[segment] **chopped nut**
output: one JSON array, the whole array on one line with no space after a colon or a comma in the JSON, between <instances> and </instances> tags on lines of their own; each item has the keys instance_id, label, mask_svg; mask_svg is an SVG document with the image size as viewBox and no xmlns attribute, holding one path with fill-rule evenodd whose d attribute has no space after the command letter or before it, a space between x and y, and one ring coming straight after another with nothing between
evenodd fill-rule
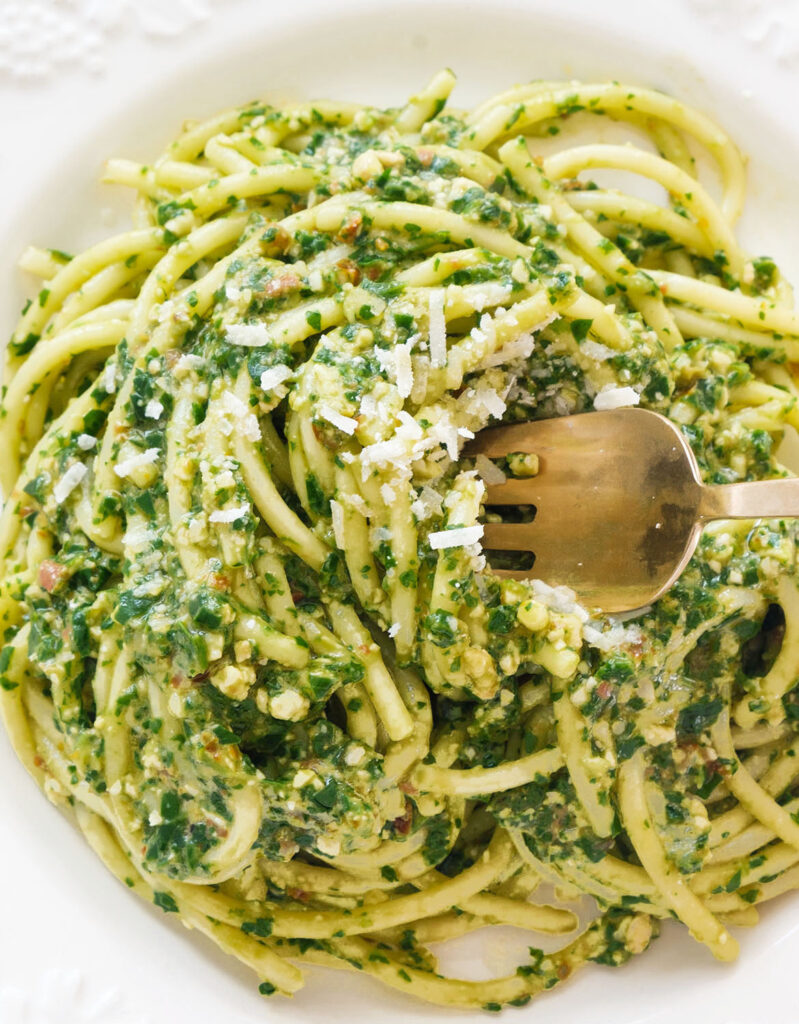
<instances>
[{"instance_id":1,"label":"chopped nut","mask_svg":"<svg viewBox=\"0 0 799 1024\"><path fill-rule=\"evenodd\" d=\"M306 716L311 703L303 695L291 690L287 690L270 698L269 709L270 713L275 719L286 721L300 721Z\"/></svg>"},{"instance_id":2,"label":"chopped nut","mask_svg":"<svg viewBox=\"0 0 799 1024\"><path fill-rule=\"evenodd\" d=\"M626 948L633 954L638 954L643 952L647 948L652 937L653 932L652 921L647 915L642 914L638 914L631 919L627 928L625 939Z\"/></svg>"},{"instance_id":3,"label":"chopped nut","mask_svg":"<svg viewBox=\"0 0 799 1024\"><path fill-rule=\"evenodd\" d=\"M334 837L323 835L317 839L316 844L318 850L324 855L331 857L337 856L340 852L341 848L340 840Z\"/></svg>"},{"instance_id":4,"label":"chopped nut","mask_svg":"<svg viewBox=\"0 0 799 1024\"><path fill-rule=\"evenodd\" d=\"M253 649L252 641L245 639L243 640L239 640L234 643L234 655L237 662L245 662L251 660Z\"/></svg>"},{"instance_id":5,"label":"chopped nut","mask_svg":"<svg viewBox=\"0 0 799 1024\"><path fill-rule=\"evenodd\" d=\"M255 681L255 670L249 666L240 666L228 665L211 675L210 682L222 693L231 699L239 701L243 700L247 697L250 687Z\"/></svg>"},{"instance_id":6,"label":"chopped nut","mask_svg":"<svg viewBox=\"0 0 799 1024\"><path fill-rule=\"evenodd\" d=\"M492 657L486 650L475 647L468 647L463 655L462 662L466 674L472 682L475 694L482 699L489 699L495 695L499 684L495 665Z\"/></svg>"}]
</instances>

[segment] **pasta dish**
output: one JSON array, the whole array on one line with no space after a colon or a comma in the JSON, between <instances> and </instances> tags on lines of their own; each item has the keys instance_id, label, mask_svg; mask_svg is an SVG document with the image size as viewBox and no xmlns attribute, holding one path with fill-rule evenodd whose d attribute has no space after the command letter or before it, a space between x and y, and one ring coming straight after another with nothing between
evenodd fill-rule
<instances>
[{"instance_id":1,"label":"pasta dish","mask_svg":"<svg viewBox=\"0 0 799 1024\"><path fill-rule=\"evenodd\" d=\"M590 962L615 966L647 948L664 919L675 917L721 961L737 956L734 927L756 923L759 905L799 885L799 612L793 520L725 521L708 525L687 569L665 598L625 618L583 607L566 588L537 580L523 554L482 550L484 485L537 473L535 456L466 459L462 445L485 426L638 404L678 422L710 484L784 476L777 446L799 419L793 364L799 360L799 317L774 261L744 253L733 231L746 194L743 158L708 117L659 92L625 85L540 82L516 87L467 112L447 104L455 77L446 70L403 106L386 110L349 103L250 104L189 125L154 163L110 160L105 180L135 189L133 226L77 255L31 247L21 267L41 279L8 344L0 430L3 447L0 701L16 753L53 802L72 813L91 846L124 884L253 969L262 994L297 992L307 963L357 970L433 1004L491 1009L523 1004ZM498 923L532 932L530 953L509 975L485 981L445 977L437 967L436 943ZM488 518L519 522L530 509L498 508ZM622 171L646 187L625 191L608 182ZM530 569L530 579L500 578L496 568ZM605 141L610 122L636 142Z\"/></svg>"}]
</instances>

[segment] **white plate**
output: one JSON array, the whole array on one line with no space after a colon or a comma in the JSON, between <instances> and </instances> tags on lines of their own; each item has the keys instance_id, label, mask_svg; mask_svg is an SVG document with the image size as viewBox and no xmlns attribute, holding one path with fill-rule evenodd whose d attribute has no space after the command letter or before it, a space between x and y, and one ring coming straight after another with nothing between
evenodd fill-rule
<instances>
[{"instance_id":1,"label":"white plate","mask_svg":"<svg viewBox=\"0 0 799 1024\"><path fill-rule=\"evenodd\" d=\"M0 323L8 333L25 291L13 262L28 241L72 250L123 224L124 200L95 184L103 157L115 154L148 159L171 137L181 120L266 93L340 97L398 104L440 66L451 65L461 76L456 101L467 105L518 80L542 77L616 78L668 89L719 119L751 157L750 198L743 226L744 241L755 251L773 254L798 281L795 169L799 161L794 79L799 63L799 7L791 0L674 0L653 4L638 0L493 0L484 3L296 0L275 10L271 0L0 0L0 193L3 203L0 261ZM49 806L15 760L4 736L0 738L0 1020L3 1024L195 1024L216 1019L228 1024L325 1021L428 1022L457 1015L422 1006L351 974L316 971L294 1001L263 1000L248 972L122 889L105 871L70 824ZM736 966L719 966L680 929L670 927L650 952L620 970L589 966L573 981L508 1018L543 1023L588 1021L594 1024L673 1021L737 1024L767 1019L773 1024L796 1020L795 961L799 948L799 896L766 908L759 928L741 934L742 957ZM484 931L469 941L461 959L472 978L497 969L511 938Z\"/></svg>"}]
</instances>

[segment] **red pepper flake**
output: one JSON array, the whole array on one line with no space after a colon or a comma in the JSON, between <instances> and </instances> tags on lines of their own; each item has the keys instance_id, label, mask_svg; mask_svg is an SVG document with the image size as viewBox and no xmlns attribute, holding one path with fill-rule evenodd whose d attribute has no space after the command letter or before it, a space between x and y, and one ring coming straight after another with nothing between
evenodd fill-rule
<instances>
[{"instance_id":1,"label":"red pepper flake","mask_svg":"<svg viewBox=\"0 0 799 1024\"><path fill-rule=\"evenodd\" d=\"M613 694L613 688L611 683L607 680L603 680L596 688L597 695L603 700L609 699Z\"/></svg>"},{"instance_id":2,"label":"red pepper flake","mask_svg":"<svg viewBox=\"0 0 799 1024\"><path fill-rule=\"evenodd\" d=\"M208 575L208 585L215 589L222 591L229 591L231 587L231 580L227 575L213 572Z\"/></svg>"},{"instance_id":3,"label":"red pepper flake","mask_svg":"<svg viewBox=\"0 0 799 1024\"><path fill-rule=\"evenodd\" d=\"M643 655L645 649L645 645L643 639L639 639L628 645L628 649L630 653L636 660L640 660Z\"/></svg>"},{"instance_id":4,"label":"red pepper flake","mask_svg":"<svg viewBox=\"0 0 799 1024\"><path fill-rule=\"evenodd\" d=\"M410 831L413 818L413 808L410 802L406 799L405 809L404 814L393 820L392 825L395 831L401 835L407 835Z\"/></svg>"},{"instance_id":5,"label":"red pepper flake","mask_svg":"<svg viewBox=\"0 0 799 1024\"><path fill-rule=\"evenodd\" d=\"M362 277L360 268L354 261L348 258L343 258L336 263L339 279L343 282L348 282L356 285L360 283Z\"/></svg>"},{"instance_id":6,"label":"red pepper flake","mask_svg":"<svg viewBox=\"0 0 799 1024\"><path fill-rule=\"evenodd\" d=\"M284 252L291 245L291 237L283 226L276 224L271 224L268 229L274 232L274 237L268 241L264 240L264 247L267 252Z\"/></svg>"},{"instance_id":7,"label":"red pepper flake","mask_svg":"<svg viewBox=\"0 0 799 1024\"><path fill-rule=\"evenodd\" d=\"M271 278L264 286L262 290L262 294L270 298L279 297L299 289L301 285L301 280L295 273L291 272Z\"/></svg>"},{"instance_id":8,"label":"red pepper flake","mask_svg":"<svg viewBox=\"0 0 799 1024\"><path fill-rule=\"evenodd\" d=\"M68 571L65 566L50 559L44 559L40 565L38 575L38 582L48 593L52 593L57 587L60 582L68 575Z\"/></svg>"},{"instance_id":9,"label":"red pepper flake","mask_svg":"<svg viewBox=\"0 0 799 1024\"><path fill-rule=\"evenodd\" d=\"M350 216L339 229L338 236L341 240L348 242L354 241L361 228L363 219L361 212L355 211Z\"/></svg>"}]
</instances>

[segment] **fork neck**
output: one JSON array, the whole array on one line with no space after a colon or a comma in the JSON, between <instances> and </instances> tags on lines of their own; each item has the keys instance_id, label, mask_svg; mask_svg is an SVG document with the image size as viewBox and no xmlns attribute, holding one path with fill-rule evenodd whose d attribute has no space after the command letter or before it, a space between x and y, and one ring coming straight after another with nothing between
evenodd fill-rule
<instances>
[{"instance_id":1,"label":"fork neck","mask_svg":"<svg viewBox=\"0 0 799 1024\"><path fill-rule=\"evenodd\" d=\"M742 519L799 517L799 478L778 479L734 484L701 486L697 519L704 521L729 518Z\"/></svg>"}]
</instances>

